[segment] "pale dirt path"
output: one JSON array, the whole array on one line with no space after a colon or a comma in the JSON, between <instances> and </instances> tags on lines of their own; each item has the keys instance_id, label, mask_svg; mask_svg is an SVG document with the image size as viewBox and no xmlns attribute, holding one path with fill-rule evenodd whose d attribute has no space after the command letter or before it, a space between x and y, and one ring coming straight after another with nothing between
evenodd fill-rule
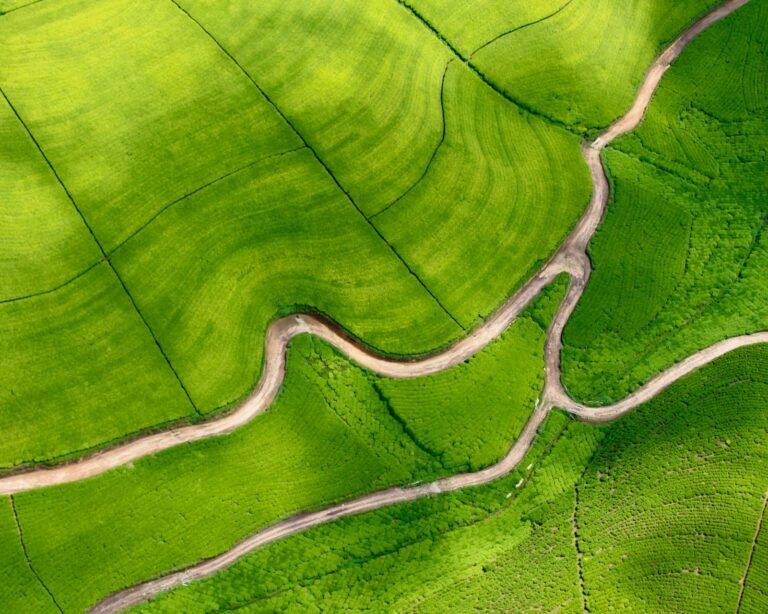
<instances>
[{"instance_id":1,"label":"pale dirt path","mask_svg":"<svg viewBox=\"0 0 768 614\"><path fill-rule=\"evenodd\" d=\"M246 424L269 407L276 397L284 379L286 348L291 339L299 334L310 333L326 340L355 362L385 377L414 378L436 373L461 363L481 350L501 335L518 316L558 274L568 273L572 279L570 289L555 318L548 335L546 356L548 377L543 397L544 404L555 405L586 419L601 420L613 419L655 395L677 379L718 356L718 344L673 367L620 403L606 408L588 408L570 399L560 384L560 355L562 330L581 296L591 273L591 265L586 255L587 244L602 220L609 194L609 186L600 158L600 151L618 136L634 129L640 122L662 76L690 41L708 26L745 4L750 0L730 0L696 22L667 49L651 66L630 110L591 144L582 146L584 158L590 169L593 185L593 195L587 210L570 236L547 264L482 325L448 349L421 359L397 360L375 354L352 339L336 324L309 314L298 314L275 321L268 329L265 342L265 363L262 376L255 391L234 411L205 423L176 428L143 437L64 465L0 477L0 496L89 478L177 445L231 432ZM765 340L751 335L723 342L732 348Z\"/></svg>"},{"instance_id":2,"label":"pale dirt path","mask_svg":"<svg viewBox=\"0 0 768 614\"><path fill-rule=\"evenodd\" d=\"M726 339L698 352L665 370L623 400L606 407L587 407L571 399L561 385L560 360L563 329L583 293L591 273L591 264L586 255L587 245L602 220L609 196L609 186L599 153L615 138L636 128L641 121L662 76L691 40L709 26L746 4L750 0L730 0L697 21L662 53L650 68L630 110L591 144L581 147L592 176L593 195L587 211L567 240L549 262L490 318L468 336L446 350L422 359L407 361L394 360L374 354L351 339L336 325L311 315L299 314L275 321L267 333L264 373L256 391L233 413L205 424L191 426L147 437L85 459L77 464L27 473L0 479L0 494L15 492L82 479L178 444L232 431L266 410L277 394L284 377L285 355L288 342L298 334L311 333L329 342L355 362L383 376L395 378L415 378L435 373L459 364L479 351L503 333L527 305L559 274L565 272L572 278L569 289L554 318L547 335L545 385L540 402L518 438L501 461L480 471L456 475L415 487L387 489L315 512L299 514L255 533L223 554L178 572L125 589L106 598L91 610L95 613L120 611L180 585L210 576L264 545L336 519L435 494L485 484L506 475L518 465L529 450L541 425L553 407L559 407L589 423L611 422L651 399L681 378L735 349L759 343L768 343L768 331Z\"/></svg>"}]
</instances>

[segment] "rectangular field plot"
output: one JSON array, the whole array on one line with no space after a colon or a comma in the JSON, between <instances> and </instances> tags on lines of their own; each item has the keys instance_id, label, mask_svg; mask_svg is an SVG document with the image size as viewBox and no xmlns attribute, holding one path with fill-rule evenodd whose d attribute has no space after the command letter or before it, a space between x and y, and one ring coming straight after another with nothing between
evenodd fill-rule
<instances>
[{"instance_id":1,"label":"rectangular field plot","mask_svg":"<svg viewBox=\"0 0 768 614\"><path fill-rule=\"evenodd\" d=\"M397 201L372 220L447 308L465 327L488 315L553 253L588 203L590 183L577 138L510 104L457 61L448 66L444 89L446 136L425 176Z\"/></svg>"},{"instance_id":2,"label":"rectangular field plot","mask_svg":"<svg viewBox=\"0 0 768 614\"><path fill-rule=\"evenodd\" d=\"M424 352L447 342L461 331L343 195L307 149L267 159L192 196L165 211L114 254L113 260L196 402L206 411L237 400L255 385L262 359L263 334L270 319L303 306L310 306L329 314L372 346L397 354Z\"/></svg>"},{"instance_id":3,"label":"rectangular field plot","mask_svg":"<svg viewBox=\"0 0 768 614\"><path fill-rule=\"evenodd\" d=\"M101 264L73 282L52 293L0 305L0 338L4 341L0 356L0 469L21 463L40 461L100 445L129 433L192 414L193 409L109 266Z\"/></svg>"},{"instance_id":4,"label":"rectangular field plot","mask_svg":"<svg viewBox=\"0 0 768 614\"><path fill-rule=\"evenodd\" d=\"M520 29L528 27L561 9L568 0L537 0L533 3L529 0L474 0L467 2L445 2L445 0L407 0L406 4L410 6L443 35L465 56L469 57L478 48L501 36L510 35Z\"/></svg>"},{"instance_id":5,"label":"rectangular field plot","mask_svg":"<svg viewBox=\"0 0 768 614\"><path fill-rule=\"evenodd\" d=\"M224 10L215 2L184 0L180 3L216 37L258 82L304 136L367 215L378 211L417 179L441 135L440 84L445 64L453 56L449 50L394 0L323 0L312 2L286 2L278 0L239 3Z\"/></svg>"},{"instance_id":6,"label":"rectangular field plot","mask_svg":"<svg viewBox=\"0 0 768 614\"><path fill-rule=\"evenodd\" d=\"M0 22L0 84L42 146L107 250L166 204L195 189L266 154L297 146L298 139L252 84L203 32L170 2L154 2L150 0L108 0L101 2L65 0L42 2L4 16Z\"/></svg>"},{"instance_id":7,"label":"rectangular field plot","mask_svg":"<svg viewBox=\"0 0 768 614\"><path fill-rule=\"evenodd\" d=\"M6 101L0 96L0 302L50 290L65 282L95 263L101 258L100 250L52 172Z\"/></svg>"},{"instance_id":8,"label":"rectangular field plot","mask_svg":"<svg viewBox=\"0 0 768 614\"><path fill-rule=\"evenodd\" d=\"M472 60L481 71L510 95L547 116L558 119L581 132L594 132L600 127L606 127L628 109L648 67L664 45L670 43L696 18L720 2L716 0L625 0L618 2L599 0L574 0L550 18L501 38L479 51Z\"/></svg>"}]
</instances>

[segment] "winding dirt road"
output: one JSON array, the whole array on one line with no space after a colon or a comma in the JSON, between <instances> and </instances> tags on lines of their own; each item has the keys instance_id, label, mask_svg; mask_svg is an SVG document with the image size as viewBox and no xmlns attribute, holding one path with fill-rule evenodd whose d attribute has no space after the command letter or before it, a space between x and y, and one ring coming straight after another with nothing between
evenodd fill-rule
<instances>
[{"instance_id":1,"label":"winding dirt road","mask_svg":"<svg viewBox=\"0 0 768 614\"><path fill-rule=\"evenodd\" d=\"M636 128L642 120L655 91L671 64L695 37L708 27L749 2L745 0L730 0L698 20L665 50L649 69L630 110L592 143L581 148L591 173L593 193L588 209L573 232L549 262L480 327L447 350L419 360L399 361L374 354L351 339L334 323L303 313L276 321L267 333L265 370L257 389L238 410L229 415L206 424L187 427L148 437L86 459L76 465L36 471L0 480L0 492L15 492L84 478L180 443L232 431L266 410L275 397L283 380L287 345L295 335L309 333L324 339L357 363L383 376L395 378L412 378L426 376L455 366L477 353L499 336L538 295L561 273L568 273L572 281L548 331L545 351L546 377L541 399L519 437L501 461L480 471L452 476L431 483L408 488L390 488L316 512L300 514L255 533L225 553L184 570L115 593L95 606L91 612L115 612L142 602L177 586L210 576L263 545L336 519L435 494L488 483L509 473L519 464L530 448L540 427L553 407L559 407L590 423L611 422L651 399L681 378L735 349L759 343L768 343L768 331L727 339L700 351L662 372L626 398L608 407L588 407L573 400L562 387L560 364L563 330L582 295L591 274L591 264L586 254L587 246L602 220L609 196L609 186L600 155L601 151L616 138Z\"/></svg>"},{"instance_id":2,"label":"winding dirt road","mask_svg":"<svg viewBox=\"0 0 768 614\"><path fill-rule=\"evenodd\" d=\"M569 274L571 283L548 331L546 346L546 382L540 401L518 439L501 461L480 471L452 476L428 484L407 488L391 488L316 512L297 515L256 533L221 555L184 570L116 593L95 606L92 612L113 612L134 605L181 584L209 576L263 545L335 519L434 494L487 483L505 475L515 468L530 448L541 425L552 408L559 407L588 422L601 423L612 421L651 399L679 379L734 349L758 343L768 343L768 331L724 340L696 353L653 378L638 390L621 401L606 407L587 407L570 398L561 384L560 360L563 329L582 295L591 274L591 264L586 254L587 245L602 220L609 195L609 186L599 153L617 137L634 129L639 124L664 73L692 39L709 26L746 4L750 0L730 0L697 21L660 55L649 70L630 110L592 143L581 148L591 172L593 193L588 209L573 232L548 263L481 326L448 349L418 360L396 360L373 353L359 344L333 322L308 314L296 314L273 322L266 335L264 371L255 391L233 412L205 423L178 428L147 436L58 467L34 470L0 478L0 496L85 479L180 444L232 432L266 411L276 397L284 379L286 350L292 337L308 333L324 339L360 365L383 376L395 378L416 378L439 372L461 363L481 350L502 334L526 307L561 273Z\"/></svg>"},{"instance_id":3,"label":"winding dirt road","mask_svg":"<svg viewBox=\"0 0 768 614\"><path fill-rule=\"evenodd\" d=\"M0 477L0 495L6 495L89 478L144 457L181 444L232 432L266 411L278 394L284 378L287 347L293 337L302 334L312 334L332 344L350 359L380 375L393 378L417 378L443 371L461 363L480 351L502 334L527 306L562 272L571 276L570 288L557 313L548 333L546 352L546 383L541 406L557 406L591 422L605 422L615 419L656 395L681 377L735 348L768 341L768 332L734 338L716 344L671 367L624 400L608 407L592 408L580 404L570 398L561 385L560 362L563 329L583 293L591 273L591 264L586 254L587 245L602 220L609 195L609 186L599 153L617 137L632 130L639 124L664 73L690 42L707 27L746 4L750 0L730 0L697 21L667 48L650 68L629 111L593 142L581 148L591 173L593 194L587 210L572 233L548 263L483 324L448 349L418 360L398 360L375 354L358 343L334 322L309 314L298 314L277 320L268 329L265 342L265 364L261 379L253 393L234 411L209 422L172 429L140 438L67 464Z\"/></svg>"}]
</instances>

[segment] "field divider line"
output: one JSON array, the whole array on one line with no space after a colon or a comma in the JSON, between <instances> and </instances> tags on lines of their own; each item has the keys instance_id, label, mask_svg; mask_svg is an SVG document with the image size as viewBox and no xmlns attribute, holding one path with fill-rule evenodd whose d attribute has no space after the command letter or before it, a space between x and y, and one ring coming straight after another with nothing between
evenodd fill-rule
<instances>
[{"instance_id":1,"label":"field divider line","mask_svg":"<svg viewBox=\"0 0 768 614\"><path fill-rule=\"evenodd\" d=\"M564 4L554 11L547 15L532 21L523 24L501 33L477 47L468 55L468 60L471 60L474 55L483 49L503 38L526 28L537 25L556 16L568 7L574 0L567 0Z\"/></svg>"},{"instance_id":2,"label":"field divider line","mask_svg":"<svg viewBox=\"0 0 768 614\"><path fill-rule=\"evenodd\" d=\"M239 407L228 413L208 421L152 434L82 458L74 462L0 477L0 496L84 479L180 444L232 432L265 411L277 395L284 377L285 355L291 339L302 334L312 334L332 345L351 360L369 370L389 378L418 378L443 371L472 357L501 335L527 306L560 274L567 273L571 279L567 293L560 305L547 333L545 386L540 406L559 407L586 422L601 423L616 419L652 398L674 382L702 366L737 348L768 341L768 331L726 339L700 351L664 371L617 404L601 407L588 407L574 401L565 393L560 382L560 355L562 331L585 287L591 272L591 264L585 253L588 242L601 221L608 197L608 183L599 153L609 142L601 136L591 145L584 145L582 151L592 175L594 186L593 196L587 211L569 237L548 263L477 328L448 348L420 358L399 359L386 356L369 349L329 318L317 314L299 313L274 320L267 329L264 354L265 360L262 376L254 390ZM691 26L699 31L750 0L731 0ZM651 89L643 87L638 95L648 104L658 82L655 63L646 80L655 83ZM642 111L631 125L622 117L605 133L616 132L615 125L623 125L626 132L642 120ZM667 51L657 62L667 61Z\"/></svg>"},{"instance_id":3,"label":"field divider line","mask_svg":"<svg viewBox=\"0 0 768 614\"><path fill-rule=\"evenodd\" d=\"M267 160L297 152L306 148L305 144L301 146L265 155L238 167L197 187L178 197L164 205L156 212L116 245L109 250L110 257L111 256L169 209L202 191L254 166Z\"/></svg>"},{"instance_id":4,"label":"field divider line","mask_svg":"<svg viewBox=\"0 0 768 614\"><path fill-rule=\"evenodd\" d=\"M302 146L266 155L210 181L192 190L161 207L159 211L154 214L127 237L119 242L116 246L111 248L108 253L111 256L131 239L138 234L152 222L169 208L178 204L197 193L217 183L270 158L282 156L302 150L306 146ZM0 300L0 305L7 303L12 303L52 293L63 288L89 272L97 266L103 263L107 260L103 257L98 260L65 281L51 288L25 295Z\"/></svg>"},{"instance_id":5,"label":"field divider line","mask_svg":"<svg viewBox=\"0 0 768 614\"><path fill-rule=\"evenodd\" d=\"M359 214L397 258L401 263L452 321L458 326L461 331L466 331L465 327L445 306L442 302L426 284L399 252L386 238L380 230L364 212L349 192L341 183L336 175L328 165L320 156L315 148L298 129L293 122L282 110L255 79L234 56L205 26L176 0L170 0L174 5L204 32L208 37L220 50L240 71L244 75L313 155L316 160L324 169L333 182Z\"/></svg>"},{"instance_id":6,"label":"field divider line","mask_svg":"<svg viewBox=\"0 0 768 614\"><path fill-rule=\"evenodd\" d=\"M590 424L612 422L656 396L676 381L729 352L749 345L768 343L768 331L726 339L696 353L659 374L623 400L606 407L588 407L576 402L565 392L561 382L560 359L563 329L584 291L592 270L586 250L603 217L609 197L609 185L600 152L614 139L638 127L665 72L695 36L751 0L729 0L694 22L650 67L629 111L593 142L582 146L583 157L590 169L594 189L588 209L571 234L548 263L483 324L448 349L416 360L394 360L367 349L334 322L320 316L299 313L276 320L267 329L264 372L256 389L238 409L223 418L144 438L85 460L78 464L0 478L0 495L84 479L149 454L183 443L230 432L266 410L277 395L285 374L285 356L291 339L300 334L312 334L328 342L351 360L380 375L393 378L415 378L439 372L465 361L500 336L534 298L561 273L570 273L570 285L548 329L545 347L545 382L542 394L525 426L503 459L479 471L458 474L418 486L389 488L313 512L302 513L257 531L224 553L181 570L135 585L106 597L90 610L94 613L116 612L143 602L172 588L211 576L264 545L336 519L465 488L486 484L506 475L516 468L530 449L546 417L557 407Z\"/></svg>"},{"instance_id":7,"label":"field divider line","mask_svg":"<svg viewBox=\"0 0 768 614\"><path fill-rule=\"evenodd\" d=\"M4 10L0 10L0 17L25 8L30 7L43 1L44 0L31 0L33 1L8 9Z\"/></svg>"},{"instance_id":8,"label":"field divider line","mask_svg":"<svg viewBox=\"0 0 768 614\"><path fill-rule=\"evenodd\" d=\"M152 338L156 346L162 355L194 411L197 415L202 416L202 414L192 398L160 342L136 302L116 268L112 262L109 255L95 233L93 229L64 182L39 142L19 113L17 109L13 104L2 87L0 87L0 93L26 132L78 214L84 225L102 254L103 258L108 264L127 297Z\"/></svg>"},{"instance_id":9,"label":"field divider line","mask_svg":"<svg viewBox=\"0 0 768 614\"><path fill-rule=\"evenodd\" d=\"M50 294L59 290L74 282L91 271L99 265L105 262L105 259L102 257L60 284L48 289L25 295L0 300L0 305L10 303L18 302Z\"/></svg>"},{"instance_id":10,"label":"field divider line","mask_svg":"<svg viewBox=\"0 0 768 614\"><path fill-rule=\"evenodd\" d=\"M372 214L369 219L372 220L389 210L406 196L423 181L445 140L447 131L444 98L444 92L446 76L449 68L454 59L453 57L446 64L442 75L439 100L441 108L442 128L441 136L432 153L420 177L398 196L388 204L378 211Z\"/></svg>"},{"instance_id":11,"label":"field divider line","mask_svg":"<svg viewBox=\"0 0 768 614\"><path fill-rule=\"evenodd\" d=\"M471 56L466 56L457 49L449 39L445 36L419 12L405 0L396 0L396 2L418 20L480 79L491 89L507 101L528 114L538 117L557 127L577 136L583 136L563 121L548 115L543 112L512 96L494 82L471 61Z\"/></svg>"},{"instance_id":12,"label":"field divider line","mask_svg":"<svg viewBox=\"0 0 768 614\"><path fill-rule=\"evenodd\" d=\"M739 580L740 589L735 610L736 614L740 613L744 593L746 588L746 583L749 572L757 545L758 539L762 529L765 513L768 506L768 493L767 491L764 497L753 540L752 541L750 551L742 578Z\"/></svg>"},{"instance_id":13,"label":"field divider line","mask_svg":"<svg viewBox=\"0 0 768 614\"><path fill-rule=\"evenodd\" d=\"M30 571L35 577L42 588L48 595L52 602L59 612L64 613L63 609L52 592L37 571L32 563L31 559L28 552L16 506L15 498L12 494L9 498L17 532L18 537L27 566Z\"/></svg>"}]
</instances>

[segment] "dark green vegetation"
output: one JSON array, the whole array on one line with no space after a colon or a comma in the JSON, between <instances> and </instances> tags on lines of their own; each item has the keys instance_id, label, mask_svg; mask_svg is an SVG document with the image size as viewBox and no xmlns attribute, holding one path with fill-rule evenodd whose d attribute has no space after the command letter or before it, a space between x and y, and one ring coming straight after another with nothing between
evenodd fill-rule
<instances>
[{"instance_id":1,"label":"dark green vegetation","mask_svg":"<svg viewBox=\"0 0 768 614\"><path fill-rule=\"evenodd\" d=\"M287 516L392 485L426 480L495 462L508 450L533 408L543 383L543 348L546 326L564 292L565 280L559 280L497 341L481 354L451 370L419 382L385 381L356 367L324 343L302 335L292 345L283 393L269 412L232 434L178 447L90 480L21 494L15 500L30 559L65 611L79 611L111 592L221 552L254 531ZM23 591L26 578L14 573L5 581ZM417 407L419 397L429 399L427 406Z\"/></svg>"},{"instance_id":2,"label":"dark green vegetation","mask_svg":"<svg viewBox=\"0 0 768 614\"><path fill-rule=\"evenodd\" d=\"M751 561L745 571L744 593L741 604L744 612L765 612L768 608L768 529L766 523L766 503L764 499L764 504L761 528L756 540ZM765 499L768 500L768 492Z\"/></svg>"},{"instance_id":3,"label":"dark green vegetation","mask_svg":"<svg viewBox=\"0 0 768 614\"><path fill-rule=\"evenodd\" d=\"M589 249L595 271L584 296L565 330L563 364L565 385L576 398L592 403L617 399L671 363L723 338L768 328L768 253L765 230L768 214L768 3L754 1L695 40L665 77L642 125L633 133L618 140L605 154L614 190L606 219Z\"/></svg>"},{"instance_id":4,"label":"dark green vegetation","mask_svg":"<svg viewBox=\"0 0 768 614\"><path fill-rule=\"evenodd\" d=\"M408 611L470 611L474 609L581 612L583 601L591 611L734 611L768 481L768 412L764 403L768 389L768 348L754 347L738 351L702 369L612 426L600 428L575 423L559 413L551 415L531 453L513 474L490 485L349 518L267 546L211 579L174 591L139 609L148 612L198 612L240 608L251 611L366 609ZM756 587L765 575L764 556L758 549L749 575ZM750 581L742 611L761 611L749 607Z\"/></svg>"}]
</instances>

